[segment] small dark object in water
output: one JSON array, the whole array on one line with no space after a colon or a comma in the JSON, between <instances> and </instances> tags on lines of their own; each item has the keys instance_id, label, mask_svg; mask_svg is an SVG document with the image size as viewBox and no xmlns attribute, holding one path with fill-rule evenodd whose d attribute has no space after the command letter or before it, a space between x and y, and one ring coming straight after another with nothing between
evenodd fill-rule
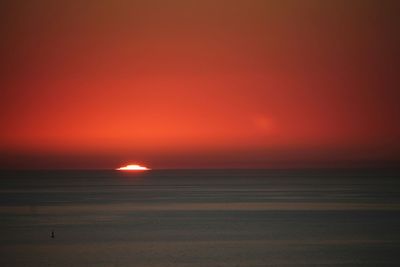
<instances>
[{"instance_id":1,"label":"small dark object in water","mask_svg":"<svg viewBox=\"0 0 400 267\"><path fill-rule=\"evenodd\" d=\"M52 231L51 234L51 238L55 238L54 231Z\"/></svg>"}]
</instances>

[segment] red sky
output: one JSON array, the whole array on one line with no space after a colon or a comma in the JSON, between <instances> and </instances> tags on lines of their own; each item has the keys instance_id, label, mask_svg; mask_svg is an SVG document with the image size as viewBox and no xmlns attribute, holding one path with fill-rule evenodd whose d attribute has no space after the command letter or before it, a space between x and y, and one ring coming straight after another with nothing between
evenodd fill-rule
<instances>
[{"instance_id":1,"label":"red sky","mask_svg":"<svg viewBox=\"0 0 400 267\"><path fill-rule=\"evenodd\" d=\"M0 137L0 168L112 168L127 162L144 163L154 168L229 167L289 167L353 165L396 164L400 160L399 89L399 4L394 1L322 1L316 0L252 1L189 0L93 1L26 1L19 3L11 1L1 1L0 12L2 42L1 46Z\"/></svg>"}]
</instances>

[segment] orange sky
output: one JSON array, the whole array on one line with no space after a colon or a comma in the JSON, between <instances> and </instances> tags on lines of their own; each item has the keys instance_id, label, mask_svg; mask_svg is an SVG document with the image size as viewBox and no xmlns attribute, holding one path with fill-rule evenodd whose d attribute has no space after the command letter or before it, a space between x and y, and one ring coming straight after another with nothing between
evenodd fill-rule
<instances>
[{"instance_id":1,"label":"orange sky","mask_svg":"<svg viewBox=\"0 0 400 267\"><path fill-rule=\"evenodd\" d=\"M399 90L399 31L398 4L394 1L217 1L150 0L134 1L29 1L21 5L10 0L1 3L2 63L0 106L0 154L3 168L113 168L117 165L134 161L145 163L155 168L332 166L339 164L373 164L400 161Z\"/></svg>"}]
</instances>

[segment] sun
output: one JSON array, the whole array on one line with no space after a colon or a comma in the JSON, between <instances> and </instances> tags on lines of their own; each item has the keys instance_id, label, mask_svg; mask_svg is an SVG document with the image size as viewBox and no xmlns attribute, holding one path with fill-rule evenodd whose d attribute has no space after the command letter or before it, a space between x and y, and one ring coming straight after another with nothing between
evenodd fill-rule
<instances>
[{"instance_id":1,"label":"sun","mask_svg":"<svg viewBox=\"0 0 400 267\"><path fill-rule=\"evenodd\" d=\"M130 164L132 165L128 165L117 168L116 170L125 171L143 171L150 170L150 169L144 166L139 165L135 164Z\"/></svg>"}]
</instances>

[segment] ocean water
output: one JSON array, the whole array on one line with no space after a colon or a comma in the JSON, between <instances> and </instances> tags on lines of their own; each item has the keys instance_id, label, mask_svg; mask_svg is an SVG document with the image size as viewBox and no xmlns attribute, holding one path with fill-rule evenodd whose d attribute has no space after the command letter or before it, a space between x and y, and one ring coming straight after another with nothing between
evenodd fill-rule
<instances>
[{"instance_id":1,"label":"ocean water","mask_svg":"<svg viewBox=\"0 0 400 267\"><path fill-rule=\"evenodd\" d=\"M142 266L146 267L165 266L322 266L400 266L400 172L395 170L376 169L372 170L156 170L138 173L127 173L115 171L2 171L0 181L0 266ZM56 236L51 238L52 230Z\"/></svg>"}]
</instances>

